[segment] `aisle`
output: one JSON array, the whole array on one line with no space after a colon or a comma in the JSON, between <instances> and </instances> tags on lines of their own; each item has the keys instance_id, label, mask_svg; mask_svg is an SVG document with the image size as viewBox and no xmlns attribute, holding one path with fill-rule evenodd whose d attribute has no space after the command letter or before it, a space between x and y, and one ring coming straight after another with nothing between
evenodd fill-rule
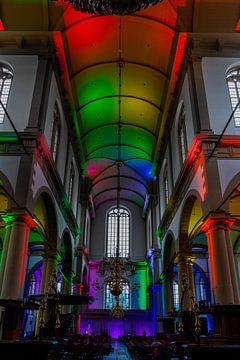
<instances>
[{"instance_id":1,"label":"aisle","mask_svg":"<svg viewBox=\"0 0 240 360\"><path fill-rule=\"evenodd\" d=\"M114 352L110 352L112 353L107 356L104 356L104 359L111 360L131 360L131 358L127 350L127 349L123 343L116 341L112 343L113 349L114 347Z\"/></svg>"}]
</instances>

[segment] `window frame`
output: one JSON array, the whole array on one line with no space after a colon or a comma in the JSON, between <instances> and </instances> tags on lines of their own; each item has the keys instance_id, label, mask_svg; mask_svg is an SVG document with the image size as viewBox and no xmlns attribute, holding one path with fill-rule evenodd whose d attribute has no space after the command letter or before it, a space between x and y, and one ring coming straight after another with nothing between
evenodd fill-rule
<instances>
[{"instance_id":1,"label":"window frame","mask_svg":"<svg viewBox=\"0 0 240 360\"><path fill-rule=\"evenodd\" d=\"M4 124L5 112L4 107L6 110L7 108L7 107L11 90L13 81L13 71L11 67L5 64L1 63L0 64L0 98L3 104L4 108L3 108L0 104L0 125L3 124ZM7 76L6 79L2 81L2 79L7 73ZM9 80L10 78L10 85L6 84L6 81ZM9 78L7 78L8 77L9 75Z\"/></svg>"},{"instance_id":2,"label":"window frame","mask_svg":"<svg viewBox=\"0 0 240 360\"><path fill-rule=\"evenodd\" d=\"M130 310L131 306L131 297L130 299L131 291L130 284L129 280L125 280L123 288L122 293L123 294L119 295L119 303L123 310ZM104 307L106 309L112 309L112 307L116 304L114 296L111 294L110 289L110 283L107 283L105 286L105 291L104 302L105 300ZM125 296L127 297L127 306L123 306L122 301L122 297ZM127 287L128 291L126 293L125 291L125 287ZM108 303L108 299L112 299L113 300L109 302L109 306Z\"/></svg>"},{"instance_id":3,"label":"window frame","mask_svg":"<svg viewBox=\"0 0 240 360\"><path fill-rule=\"evenodd\" d=\"M122 248L121 243L119 247L120 251L120 257L123 258L129 258L130 256L130 248L131 228L131 215L130 210L123 206L119 206L119 209L122 209L125 214L127 214L128 215L124 217L129 219L128 220L128 224L124 224L125 228L127 225L128 229L128 233L127 237L125 234L124 238L128 241L127 245L125 240L125 244ZM106 216L106 244L105 253L107 258L111 258L117 255L110 256L111 252L111 248L112 248L116 247L115 246L116 241L115 241L110 249L109 245L108 247L109 241L109 215L115 211L116 213L117 207L118 206L114 206L107 211ZM121 248L126 249L125 254L127 256L121 256ZM116 235L114 237L117 241L117 228L116 226L115 231ZM121 236L120 238L120 243L121 241Z\"/></svg>"},{"instance_id":4,"label":"window frame","mask_svg":"<svg viewBox=\"0 0 240 360\"><path fill-rule=\"evenodd\" d=\"M188 152L187 133L186 124L186 116L184 104L182 102L178 118L178 139L179 145L180 159L182 165L185 162Z\"/></svg>"},{"instance_id":5,"label":"window frame","mask_svg":"<svg viewBox=\"0 0 240 360\"><path fill-rule=\"evenodd\" d=\"M164 168L163 175L163 186L164 198L165 206L167 206L169 201L169 183L168 174L168 170L167 163Z\"/></svg>"},{"instance_id":6,"label":"window frame","mask_svg":"<svg viewBox=\"0 0 240 360\"><path fill-rule=\"evenodd\" d=\"M57 162L59 147L60 142L61 124L61 119L60 110L57 102L55 102L53 116L54 117L53 122L52 132L51 145L51 151L53 159L55 163ZM57 135L57 141L56 138L56 133ZM57 116L55 115L57 112Z\"/></svg>"},{"instance_id":7,"label":"window frame","mask_svg":"<svg viewBox=\"0 0 240 360\"><path fill-rule=\"evenodd\" d=\"M230 68L226 73L226 79L231 106L233 111L235 108L240 99L240 65L238 65ZM239 128L240 126L240 105L239 105L234 114L234 123L235 127ZM234 90L235 90L236 94L236 96L232 95ZM232 78L236 75L236 81ZM232 84L232 88L228 85ZM237 74L233 74L236 73L237 71Z\"/></svg>"},{"instance_id":8,"label":"window frame","mask_svg":"<svg viewBox=\"0 0 240 360\"><path fill-rule=\"evenodd\" d=\"M71 205L73 197L74 184L75 174L75 170L74 166L73 161L71 161L70 172L69 176L68 189L68 199Z\"/></svg>"},{"instance_id":9,"label":"window frame","mask_svg":"<svg viewBox=\"0 0 240 360\"><path fill-rule=\"evenodd\" d=\"M172 287L173 301L173 305L176 311L178 311L180 308L180 300L179 287L178 282L174 279L172 283Z\"/></svg>"}]
</instances>

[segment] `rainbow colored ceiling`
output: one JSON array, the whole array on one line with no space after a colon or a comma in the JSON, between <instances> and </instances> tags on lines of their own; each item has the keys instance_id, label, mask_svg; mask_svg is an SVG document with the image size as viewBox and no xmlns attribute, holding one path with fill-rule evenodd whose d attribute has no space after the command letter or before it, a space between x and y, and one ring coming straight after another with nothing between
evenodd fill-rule
<instances>
[{"instance_id":1,"label":"rainbow colored ceiling","mask_svg":"<svg viewBox=\"0 0 240 360\"><path fill-rule=\"evenodd\" d=\"M146 195L152 192L151 184L154 177L159 150L159 145L162 141L163 116L169 101L169 93L173 76L175 53L179 40L179 34L175 29L178 9L184 6L186 0L175 0L173 4L167 0L157 5L128 16L98 16L80 13L61 0L50 2L46 0L13 0L17 10L14 14L12 6L5 5L3 23L7 30L51 30L59 51L58 56L61 64L65 63L65 70L63 76L71 94L68 98L72 104L73 126L77 134L80 150L80 162L91 181L90 190L95 208L107 200L115 200L117 195L117 175L116 160L122 160L124 165L121 167L120 174L121 199L125 199L143 207L146 199ZM121 144L119 149L119 123L121 123ZM31 8L31 17L27 16L25 10ZM37 14L39 18L34 22Z\"/></svg>"},{"instance_id":2,"label":"rainbow colored ceiling","mask_svg":"<svg viewBox=\"0 0 240 360\"><path fill-rule=\"evenodd\" d=\"M170 17L168 6L163 3L151 9L145 10L130 16L97 16L82 14L68 7L64 13L65 27L63 34L63 41L68 64L68 68L80 130L82 145L86 163L87 173L92 182L90 190L96 207L108 200L116 199L117 193L117 169L115 163L119 156L123 163L120 172L121 199L132 201L142 207L145 201L146 195L152 190L149 188L150 180L154 176L152 169L165 101L170 79L172 64L172 58L171 53L175 47L177 38L174 28L174 16ZM119 123L121 123L120 152L119 149Z\"/></svg>"}]
</instances>

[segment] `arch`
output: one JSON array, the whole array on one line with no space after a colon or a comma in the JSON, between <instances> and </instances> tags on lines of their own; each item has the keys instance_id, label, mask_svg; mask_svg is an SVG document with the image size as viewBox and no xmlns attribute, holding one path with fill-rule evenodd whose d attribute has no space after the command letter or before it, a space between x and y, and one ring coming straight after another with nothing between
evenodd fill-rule
<instances>
[{"instance_id":1,"label":"arch","mask_svg":"<svg viewBox=\"0 0 240 360\"><path fill-rule=\"evenodd\" d=\"M174 237L172 233L170 232L168 232L167 236L166 236L164 244L163 259L163 266L164 274L168 274L170 270L170 269L168 268L173 267L173 261L175 253L175 248Z\"/></svg>"},{"instance_id":2,"label":"arch","mask_svg":"<svg viewBox=\"0 0 240 360\"><path fill-rule=\"evenodd\" d=\"M33 266L28 273L26 277L25 296L28 297L26 296L36 295L40 293L40 288L42 273L43 264L42 260L41 260L36 263Z\"/></svg>"},{"instance_id":3,"label":"arch","mask_svg":"<svg viewBox=\"0 0 240 360\"><path fill-rule=\"evenodd\" d=\"M60 250L62 258L62 271L64 275L69 275L70 272L71 274L72 269L73 261L72 242L70 234L68 230L66 229L65 229L62 237L61 246L61 250Z\"/></svg>"},{"instance_id":4,"label":"arch","mask_svg":"<svg viewBox=\"0 0 240 360\"><path fill-rule=\"evenodd\" d=\"M227 212L231 212L230 209L230 202L235 192L240 191L240 172L238 172L229 182L223 194L223 199L226 199L225 203L220 207Z\"/></svg>"},{"instance_id":5,"label":"arch","mask_svg":"<svg viewBox=\"0 0 240 360\"><path fill-rule=\"evenodd\" d=\"M47 192L40 189L35 199L34 204L34 218L38 226L38 230L42 233L46 243L52 248L57 249L58 235L57 219L55 206L51 195Z\"/></svg>"},{"instance_id":6,"label":"arch","mask_svg":"<svg viewBox=\"0 0 240 360\"><path fill-rule=\"evenodd\" d=\"M179 232L179 252L191 253L191 241L200 225L203 218L203 214L202 203L200 195L196 190L192 190L188 195L183 205L180 219Z\"/></svg>"}]
</instances>

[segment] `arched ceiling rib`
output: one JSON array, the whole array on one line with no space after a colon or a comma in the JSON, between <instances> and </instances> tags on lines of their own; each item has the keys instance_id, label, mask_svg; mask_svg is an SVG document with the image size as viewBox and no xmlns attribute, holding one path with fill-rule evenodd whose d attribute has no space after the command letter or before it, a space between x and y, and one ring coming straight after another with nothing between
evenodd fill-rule
<instances>
[{"instance_id":1,"label":"arched ceiling rib","mask_svg":"<svg viewBox=\"0 0 240 360\"><path fill-rule=\"evenodd\" d=\"M91 192L96 206L107 198L116 198L116 176L115 163L119 155L119 123L121 124L120 157L124 164L120 172L120 176L124 170L121 180L121 197L130 198L138 204L143 205L147 190L147 181L151 178L152 158L158 134L159 124L163 110L162 105L162 99L169 83L170 73L170 59L171 51L176 35L173 26L166 23L160 19L141 16L111 17L97 16L84 17L79 14L79 20L75 17L72 23L68 23L63 34L68 51L68 60L72 87L75 93L75 104L79 117L83 147L87 164L88 174L92 180Z\"/></svg>"}]
</instances>

